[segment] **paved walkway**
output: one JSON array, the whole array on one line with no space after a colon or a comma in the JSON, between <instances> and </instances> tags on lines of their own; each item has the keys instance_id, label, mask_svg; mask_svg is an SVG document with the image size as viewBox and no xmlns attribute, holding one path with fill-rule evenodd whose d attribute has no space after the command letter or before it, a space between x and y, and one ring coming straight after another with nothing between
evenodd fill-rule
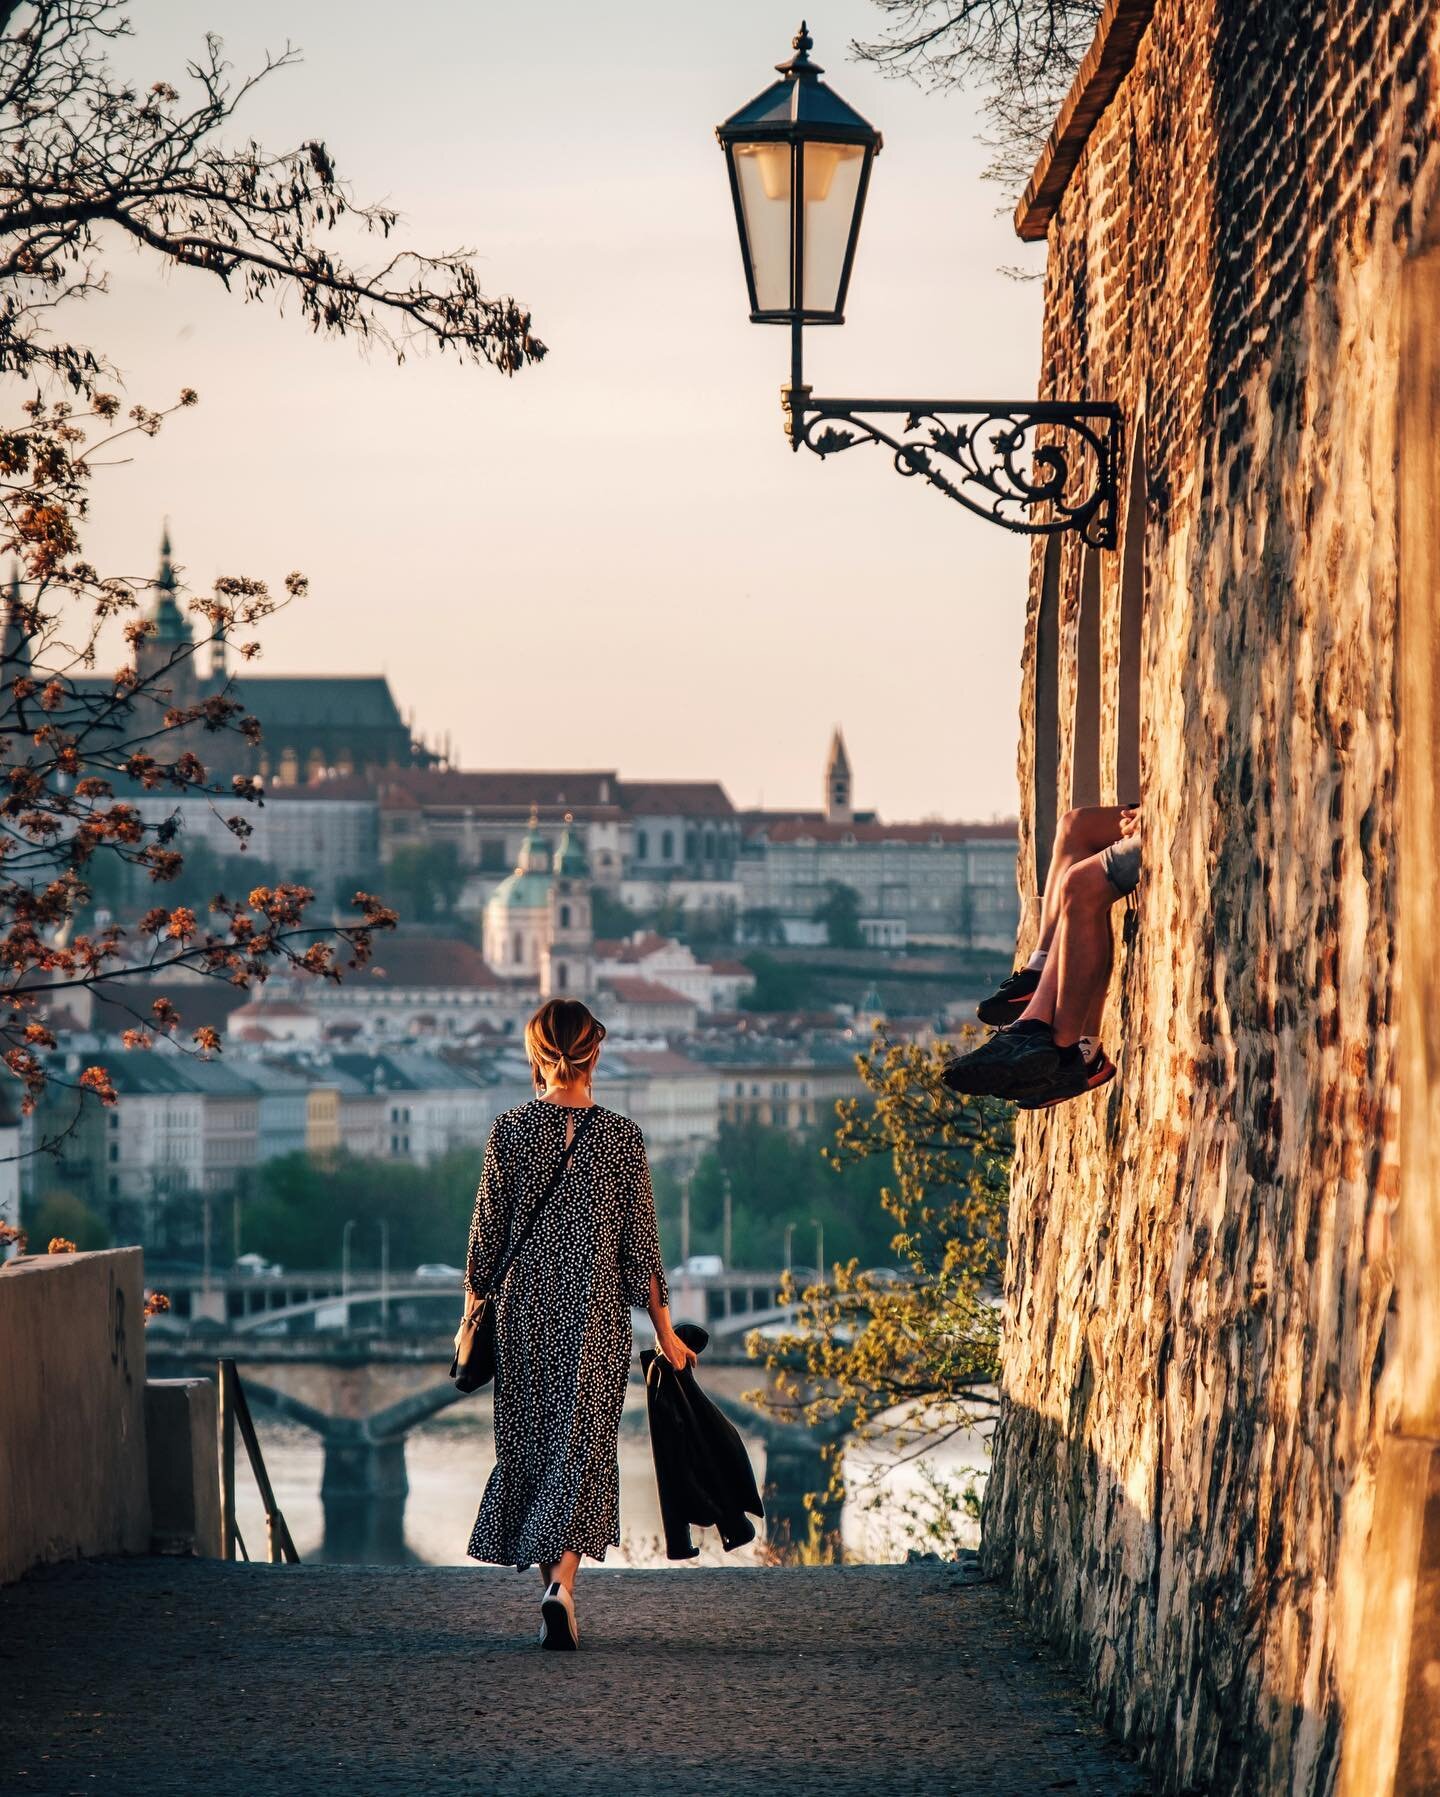
<instances>
[{"instance_id":1,"label":"paved walkway","mask_svg":"<svg viewBox=\"0 0 1440 1797\"><path fill-rule=\"evenodd\" d=\"M1014 1621L1000 1592L949 1566L587 1572L580 1583L581 1653L544 1655L534 1646L539 1580L469 1569L267 1568L184 1561L101 1561L47 1570L0 1592L0 1792L112 1797L448 1797L449 1793L587 1797L594 1793L704 1797L977 1793L1005 1797L1063 1792L1120 1797L1149 1790L1149 1781L1105 1740L1080 1696Z\"/></svg>"}]
</instances>

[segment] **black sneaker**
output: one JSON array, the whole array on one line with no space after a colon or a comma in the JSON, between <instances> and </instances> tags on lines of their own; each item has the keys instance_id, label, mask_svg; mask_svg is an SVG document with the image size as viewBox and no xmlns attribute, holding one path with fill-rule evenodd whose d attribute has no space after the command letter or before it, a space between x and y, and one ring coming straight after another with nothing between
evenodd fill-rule
<instances>
[{"instance_id":1,"label":"black sneaker","mask_svg":"<svg viewBox=\"0 0 1440 1797\"><path fill-rule=\"evenodd\" d=\"M1037 988L1040 980L1040 972L1023 966L1011 973L990 996L983 1000L977 1007L977 1015L980 1021L993 1027L1005 1027L1020 1017Z\"/></svg>"},{"instance_id":2,"label":"black sneaker","mask_svg":"<svg viewBox=\"0 0 1440 1797\"><path fill-rule=\"evenodd\" d=\"M956 1093L1013 1098L1028 1097L1052 1079L1062 1059L1049 1025L1039 1023L1022 1025L998 1033L977 1049L950 1061L941 1075L943 1084Z\"/></svg>"},{"instance_id":3,"label":"black sneaker","mask_svg":"<svg viewBox=\"0 0 1440 1797\"><path fill-rule=\"evenodd\" d=\"M1046 1109L1096 1090L1115 1079L1116 1067L1101 1047L1089 1061L1080 1058L1078 1066L1065 1058L1072 1051L1062 1049L1059 1065L1041 1089L1016 1100L1018 1109L1030 1111Z\"/></svg>"}]
</instances>

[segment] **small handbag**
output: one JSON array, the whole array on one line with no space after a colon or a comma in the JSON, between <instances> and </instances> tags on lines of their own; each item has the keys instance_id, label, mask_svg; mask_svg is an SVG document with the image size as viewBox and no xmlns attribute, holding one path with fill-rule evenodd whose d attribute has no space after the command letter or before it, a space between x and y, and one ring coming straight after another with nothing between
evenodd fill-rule
<instances>
[{"instance_id":1,"label":"small handbag","mask_svg":"<svg viewBox=\"0 0 1440 1797\"><path fill-rule=\"evenodd\" d=\"M450 1378L461 1393L468 1394L491 1382L495 1376L497 1364L495 1301L504 1279L533 1230L541 1212L562 1183L572 1156L593 1115L593 1109L576 1123L574 1132L546 1189L532 1211L522 1231L490 1282L490 1288L463 1317L450 1371Z\"/></svg>"}]
</instances>

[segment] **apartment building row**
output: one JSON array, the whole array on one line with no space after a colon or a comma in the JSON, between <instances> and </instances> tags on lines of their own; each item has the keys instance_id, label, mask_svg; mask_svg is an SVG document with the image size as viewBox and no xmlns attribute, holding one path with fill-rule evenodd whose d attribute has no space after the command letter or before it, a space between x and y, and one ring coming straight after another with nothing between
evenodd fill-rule
<instances>
[{"instance_id":1,"label":"apartment building row","mask_svg":"<svg viewBox=\"0 0 1440 1797\"><path fill-rule=\"evenodd\" d=\"M279 1055L230 1050L222 1060L203 1060L169 1047L129 1054L90 1041L57 1060L53 1085L22 1133L23 1157L21 1215L57 1189L79 1198L106 1221L115 1237L181 1251L195 1240L210 1201L246 1195L255 1189L257 1168L285 1155L336 1153L425 1165L456 1149L481 1149L498 1114L533 1097L529 1068L517 1046L444 1057L415 1047L352 1052L319 1046ZM607 1049L596 1082L596 1100L638 1122L654 1161L692 1159L717 1138L721 1124L751 1122L799 1130L824 1126L837 1098L860 1091L852 1054L841 1045L769 1047L741 1044L730 1058L699 1041L693 1052L662 1046ZM81 1068L97 1062L108 1068L117 1100L108 1108L73 1084Z\"/></svg>"}]
</instances>

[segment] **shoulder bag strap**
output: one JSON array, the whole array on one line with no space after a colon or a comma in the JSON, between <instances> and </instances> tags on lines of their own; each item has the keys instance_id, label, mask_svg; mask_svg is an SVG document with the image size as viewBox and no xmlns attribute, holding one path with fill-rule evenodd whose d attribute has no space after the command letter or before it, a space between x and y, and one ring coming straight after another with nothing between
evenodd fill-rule
<instances>
[{"instance_id":1,"label":"shoulder bag strap","mask_svg":"<svg viewBox=\"0 0 1440 1797\"><path fill-rule=\"evenodd\" d=\"M528 1240L541 1213L562 1183L574 1152L594 1116L593 1105L575 1125L573 1134L546 1189L532 1210L522 1230L492 1279L489 1288L491 1294L497 1293L515 1260Z\"/></svg>"}]
</instances>

